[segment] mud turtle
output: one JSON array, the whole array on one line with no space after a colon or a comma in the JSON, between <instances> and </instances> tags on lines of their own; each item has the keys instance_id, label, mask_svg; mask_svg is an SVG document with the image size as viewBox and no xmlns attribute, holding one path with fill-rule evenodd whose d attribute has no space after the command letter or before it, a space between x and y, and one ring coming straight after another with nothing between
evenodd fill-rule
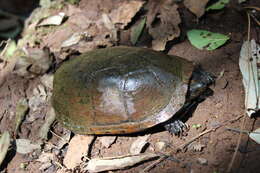
<instances>
[{"instance_id":1,"label":"mud turtle","mask_svg":"<svg viewBox=\"0 0 260 173\"><path fill-rule=\"evenodd\" d=\"M174 116L178 111L189 108L199 100L203 98L209 86L213 81L212 76L199 68L195 68L192 63L180 57L166 55L149 49L128 47L114 47L95 50L85 53L62 64L55 74L52 101L53 106L57 115L57 119L66 127L76 133L83 134L122 134L138 132L164 122L166 129L176 134L180 132L185 125L178 118Z\"/></svg>"}]
</instances>

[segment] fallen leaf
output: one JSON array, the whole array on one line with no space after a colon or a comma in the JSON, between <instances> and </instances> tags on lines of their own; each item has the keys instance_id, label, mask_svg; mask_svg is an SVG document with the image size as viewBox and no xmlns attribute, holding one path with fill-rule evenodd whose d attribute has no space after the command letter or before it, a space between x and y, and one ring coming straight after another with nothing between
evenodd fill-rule
<instances>
[{"instance_id":1,"label":"fallen leaf","mask_svg":"<svg viewBox=\"0 0 260 173\"><path fill-rule=\"evenodd\" d=\"M146 18L143 18L137 25L131 28L131 36L130 38L133 45L135 45L137 42L143 31L145 27L146 22Z\"/></svg>"},{"instance_id":2,"label":"fallen leaf","mask_svg":"<svg viewBox=\"0 0 260 173\"><path fill-rule=\"evenodd\" d=\"M178 26L179 25L181 21L180 16L178 12L178 6L171 0L160 0L156 1L149 1L147 5L147 9L149 10L147 16L147 24L149 33L153 38L152 44L152 48L155 50L164 50L167 42L179 36L180 32L180 30Z\"/></svg>"},{"instance_id":3,"label":"fallen leaf","mask_svg":"<svg viewBox=\"0 0 260 173\"><path fill-rule=\"evenodd\" d=\"M147 135L143 136L139 136L132 144L130 148L130 154L139 154L141 153L143 149L148 143L147 141L150 136L151 135Z\"/></svg>"},{"instance_id":4,"label":"fallen leaf","mask_svg":"<svg viewBox=\"0 0 260 173\"><path fill-rule=\"evenodd\" d=\"M206 8L206 11L213 10L218 10L223 9L226 5L227 4L229 3L229 0L218 0L217 2L211 5Z\"/></svg>"},{"instance_id":5,"label":"fallen leaf","mask_svg":"<svg viewBox=\"0 0 260 173\"><path fill-rule=\"evenodd\" d=\"M101 136L103 137L98 137L98 139L104 147L108 148L116 141L117 137L118 136Z\"/></svg>"},{"instance_id":6,"label":"fallen leaf","mask_svg":"<svg viewBox=\"0 0 260 173\"><path fill-rule=\"evenodd\" d=\"M203 15L205 11L205 7L207 4L209 0L185 0L184 3L185 7L187 8L199 18Z\"/></svg>"},{"instance_id":7,"label":"fallen leaf","mask_svg":"<svg viewBox=\"0 0 260 173\"><path fill-rule=\"evenodd\" d=\"M55 154L53 153L47 153L43 152L36 161L43 163L45 163L53 161L55 157Z\"/></svg>"},{"instance_id":8,"label":"fallen leaf","mask_svg":"<svg viewBox=\"0 0 260 173\"><path fill-rule=\"evenodd\" d=\"M42 49L34 48L26 48L28 49L24 49L24 51L25 55L19 57L15 65L14 71L17 75L29 78L37 77L35 76L39 75L44 74L50 67L52 63L52 59L50 56L49 50L46 48Z\"/></svg>"},{"instance_id":9,"label":"fallen leaf","mask_svg":"<svg viewBox=\"0 0 260 173\"><path fill-rule=\"evenodd\" d=\"M65 16L66 17L65 13L61 12L59 14L52 16L46 18L41 20L37 26L41 26L54 25L61 25L61 24L64 20Z\"/></svg>"},{"instance_id":10,"label":"fallen leaf","mask_svg":"<svg viewBox=\"0 0 260 173\"><path fill-rule=\"evenodd\" d=\"M89 160L88 164L86 168L90 173L99 172L105 171L122 169L127 168L133 166L138 163L153 159L154 159L159 156L158 155L151 153L146 153L148 154L131 155L127 156L123 156L111 158L96 158Z\"/></svg>"},{"instance_id":11,"label":"fallen leaf","mask_svg":"<svg viewBox=\"0 0 260 173\"><path fill-rule=\"evenodd\" d=\"M42 164L39 168L39 170L45 170L52 166L54 161L57 160L57 159L54 153L47 153L43 152L36 161L41 162Z\"/></svg>"},{"instance_id":12,"label":"fallen leaf","mask_svg":"<svg viewBox=\"0 0 260 173\"><path fill-rule=\"evenodd\" d=\"M5 60L3 63L3 66L1 66L0 71L0 88L1 86L5 81L7 76L12 72L14 68L18 58L14 54L16 53L11 51L9 50L14 48L12 48L13 42L9 40L6 45L3 51L1 52L0 59ZM10 53L12 52L12 56L8 57L9 53ZM21 52L17 51L15 52L18 54Z\"/></svg>"},{"instance_id":13,"label":"fallen leaf","mask_svg":"<svg viewBox=\"0 0 260 173\"><path fill-rule=\"evenodd\" d=\"M249 133L249 137L257 143L260 144L260 128L257 129L253 131L254 132Z\"/></svg>"},{"instance_id":14,"label":"fallen leaf","mask_svg":"<svg viewBox=\"0 0 260 173\"><path fill-rule=\"evenodd\" d=\"M16 135L21 124L24 119L27 112L29 108L27 99L25 98L23 98L19 100L16 106L16 110L15 125L15 133Z\"/></svg>"},{"instance_id":15,"label":"fallen leaf","mask_svg":"<svg viewBox=\"0 0 260 173\"><path fill-rule=\"evenodd\" d=\"M260 55L260 46L254 41L256 40L253 40L249 41L245 41L242 46L240 53L239 64L240 70L242 74L243 80L243 84L245 92L245 110L249 117L254 113L258 111L260 107L259 86L260 86L259 79L260 69L259 71Z\"/></svg>"},{"instance_id":16,"label":"fallen leaf","mask_svg":"<svg viewBox=\"0 0 260 173\"><path fill-rule=\"evenodd\" d=\"M2 133L0 140L0 167L2 163L5 158L6 155L9 147L10 145L10 136L9 132L5 131L6 132Z\"/></svg>"},{"instance_id":17,"label":"fallen leaf","mask_svg":"<svg viewBox=\"0 0 260 173\"><path fill-rule=\"evenodd\" d=\"M53 108L50 108L47 113L46 118L44 123L41 127L39 131L39 135L40 139L42 139L47 140L48 138L48 133L52 124L55 120L55 112Z\"/></svg>"},{"instance_id":18,"label":"fallen leaf","mask_svg":"<svg viewBox=\"0 0 260 173\"><path fill-rule=\"evenodd\" d=\"M46 104L48 97L48 96L45 89L43 85L39 84L38 86L33 89L33 95L27 99L29 99L29 107L32 113L33 112L34 112L38 110L40 106ZM28 119L26 120L32 121L35 119ZM32 118L34 117L30 117L28 118Z\"/></svg>"},{"instance_id":19,"label":"fallen leaf","mask_svg":"<svg viewBox=\"0 0 260 173\"><path fill-rule=\"evenodd\" d=\"M42 164L39 168L39 170L43 171L47 169L53 165L51 162L49 162Z\"/></svg>"},{"instance_id":20,"label":"fallen leaf","mask_svg":"<svg viewBox=\"0 0 260 173\"><path fill-rule=\"evenodd\" d=\"M43 75L40 79L41 83L47 88L51 90L53 89L53 83L54 75L52 74L47 74Z\"/></svg>"},{"instance_id":21,"label":"fallen leaf","mask_svg":"<svg viewBox=\"0 0 260 173\"><path fill-rule=\"evenodd\" d=\"M187 33L188 38L192 45L199 49L213 50L221 46L228 40L229 40L229 37L225 35L217 33L209 32L211 31L192 29L194 30L189 30Z\"/></svg>"},{"instance_id":22,"label":"fallen leaf","mask_svg":"<svg viewBox=\"0 0 260 173\"><path fill-rule=\"evenodd\" d=\"M33 152L34 150L41 149L41 144L32 143L29 139L17 139L15 140L16 146L16 152L20 153L21 154L27 154Z\"/></svg>"},{"instance_id":23,"label":"fallen leaf","mask_svg":"<svg viewBox=\"0 0 260 173\"><path fill-rule=\"evenodd\" d=\"M120 3L118 7L119 8L114 8L109 15L109 16L114 24L118 26L119 26L120 29L124 29L124 28L132 19L141 8L145 2L143 1L132 0L130 1L122 1L121 5Z\"/></svg>"},{"instance_id":24,"label":"fallen leaf","mask_svg":"<svg viewBox=\"0 0 260 173\"><path fill-rule=\"evenodd\" d=\"M13 56L15 51L17 48L16 42L14 40L8 39L6 42L6 44L4 48L1 52L0 55L0 59L4 60L5 61L9 61L7 60Z\"/></svg>"},{"instance_id":25,"label":"fallen leaf","mask_svg":"<svg viewBox=\"0 0 260 173\"><path fill-rule=\"evenodd\" d=\"M71 140L69 144L67 152L64 158L63 163L68 169L73 169L77 166L82 162L81 158L86 155L88 154L89 149L90 145L94 139L94 136L82 135L75 135Z\"/></svg>"},{"instance_id":26,"label":"fallen leaf","mask_svg":"<svg viewBox=\"0 0 260 173\"><path fill-rule=\"evenodd\" d=\"M86 32L81 32L83 33L74 33L66 40L61 44L61 48L68 47L76 44L83 39L89 36L88 35ZM91 37L90 35L89 37Z\"/></svg>"}]
</instances>

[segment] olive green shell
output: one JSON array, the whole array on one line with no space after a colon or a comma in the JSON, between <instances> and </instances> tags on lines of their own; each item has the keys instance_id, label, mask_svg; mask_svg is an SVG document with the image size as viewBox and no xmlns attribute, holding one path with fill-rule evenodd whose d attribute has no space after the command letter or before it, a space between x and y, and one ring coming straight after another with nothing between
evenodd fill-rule
<instances>
[{"instance_id":1,"label":"olive green shell","mask_svg":"<svg viewBox=\"0 0 260 173\"><path fill-rule=\"evenodd\" d=\"M95 50L85 53L62 64L55 74L52 102L58 120L66 127L76 133L83 134L121 134L137 132L166 121L172 117L184 104L188 81L191 76L193 68L193 63L179 57L165 55L165 54L148 49L129 47L114 47Z\"/></svg>"}]
</instances>

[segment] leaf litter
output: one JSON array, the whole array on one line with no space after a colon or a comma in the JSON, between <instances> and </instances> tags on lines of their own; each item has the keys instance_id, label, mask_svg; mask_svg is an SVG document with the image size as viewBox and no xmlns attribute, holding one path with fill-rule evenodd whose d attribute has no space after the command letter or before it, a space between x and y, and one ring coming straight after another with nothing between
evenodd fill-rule
<instances>
[{"instance_id":1,"label":"leaf litter","mask_svg":"<svg viewBox=\"0 0 260 173\"><path fill-rule=\"evenodd\" d=\"M85 51L101 47L108 47L113 45L117 45L119 38L119 32L129 28L133 30L132 25L133 19L144 8L148 8L148 12L141 16L147 21L142 20L137 33L133 43L140 38L140 33L147 28L153 39L152 48L158 50L165 50L166 43L178 37L180 33L179 25L180 23L180 16L178 10L178 5L166 0L155 2L150 1L147 3L135 1L128 3L122 1L119 3L113 3L112 6L106 6L107 2L95 1L89 0L90 8L95 3L98 7L83 9L80 2L79 6L69 6L65 5L58 8L63 12L68 18L55 26L49 26L48 24L43 27L39 27L39 21L44 21L54 14L58 14L56 8L42 10L40 8L35 17L27 23L26 31L24 31L24 38L18 42L18 50L21 51L29 49L37 49L41 50L45 47L51 48L48 54L49 57L54 56L55 58L50 64L58 64L65 59L71 54ZM50 129L50 124L47 115L44 126L46 127L42 136L46 140L51 140L47 143L54 143L54 147L61 150L62 156L66 153L67 163L71 161L74 165L67 166L75 170L78 165L81 165L83 160L81 158L86 156L86 148L79 155L76 150L79 145L75 144L72 146L73 140L69 141L72 133L68 133L60 137L65 139L58 142L53 141L46 136ZM19 74L28 78L36 79L40 77L41 86L36 85L34 96L41 95L36 99L42 100L42 103L47 103L49 97L48 90L52 90L53 70L51 65L48 70L36 69L35 71L30 69L33 64L32 61L28 68ZM132 155L128 154L116 157L104 158L98 154L94 154L90 159L90 165L95 161L94 167L102 165L108 170L121 169L134 165L136 160L142 162L145 155L150 155L146 151L144 154ZM38 162L47 163L40 168L44 170L51 166L53 158L53 147L51 151L41 153ZM147 143L147 136L138 142L134 141L128 145L135 146L134 143L138 143L137 147L139 154ZM117 141L112 141L116 137L112 137L103 144L107 150L118 146ZM199 9L195 10L189 9L198 17L203 16L205 2L201 2ZM165 143L158 143L159 150L165 148ZM30 105L30 109L37 111L37 106ZM116 161L116 167L111 168L113 161ZM129 10L127 14L122 10L126 7ZM33 103L32 97L28 96L29 101ZM29 38L25 33L33 33ZM78 155L74 161L72 154ZM43 111L38 114L46 117ZM29 120L30 124L37 118ZM41 14L42 12L42 17L36 17ZM58 125L54 123L55 129ZM94 12L99 10L99 14ZM29 65L24 62L24 66ZM50 118L52 123L54 118ZM47 148L46 144L43 149ZM92 168L95 172L96 168ZM121 16L118 14L125 14ZM40 104L34 104L39 106ZM65 159L62 161L65 163Z\"/></svg>"}]
</instances>

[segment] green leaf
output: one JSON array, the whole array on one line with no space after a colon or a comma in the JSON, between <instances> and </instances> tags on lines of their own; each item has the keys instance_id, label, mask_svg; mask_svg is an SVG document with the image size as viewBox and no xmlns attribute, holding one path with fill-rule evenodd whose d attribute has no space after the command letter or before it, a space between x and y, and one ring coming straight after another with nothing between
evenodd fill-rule
<instances>
[{"instance_id":1,"label":"green leaf","mask_svg":"<svg viewBox=\"0 0 260 173\"><path fill-rule=\"evenodd\" d=\"M135 45L140 37L145 26L146 22L146 18L143 18L139 24L135 26L131 29L131 41L133 45Z\"/></svg>"},{"instance_id":2,"label":"green leaf","mask_svg":"<svg viewBox=\"0 0 260 173\"><path fill-rule=\"evenodd\" d=\"M3 161L7 153L10 143L10 136L9 132L5 131L2 135L0 139L0 166Z\"/></svg>"},{"instance_id":3,"label":"green leaf","mask_svg":"<svg viewBox=\"0 0 260 173\"><path fill-rule=\"evenodd\" d=\"M229 38L228 36L222 34L210 32L205 30L198 30L194 29L187 32L187 34L188 38L192 45L199 49L213 50L223 45Z\"/></svg>"},{"instance_id":4,"label":"green leaf","mask_svg":"<svg viewBox=\"0 0 260 173\"><path fill-rule=\"evenodd\" d=\"M226 5L227 4L229 3L229 0L219 0L219 1L213 4L206 8L206 11L213 10L218 10L223 9Z\"/></svg>"},{"instance_id":5,"label":"green leaf","mask_svg":"<svg viewBox=\"0 0 260 173\"><path fill-rule=\"evenodd\" d=\"M4 48L0 54L1 58L4 60L8 61L9 59L10 58L11 58L16 50L17 46L14 40L8 39Z\"/></svg>"},{"instance_id":6,"label":"green leaf","mask_svg":"<svg viewBox=\"0 0 260 173\"><path fill-rule=\"evenodd\" d=\"M257 129L253 131L254 132L249 133L249 137L257 143L260 144L260 128Z\"/></svg>"}]
</instances>

